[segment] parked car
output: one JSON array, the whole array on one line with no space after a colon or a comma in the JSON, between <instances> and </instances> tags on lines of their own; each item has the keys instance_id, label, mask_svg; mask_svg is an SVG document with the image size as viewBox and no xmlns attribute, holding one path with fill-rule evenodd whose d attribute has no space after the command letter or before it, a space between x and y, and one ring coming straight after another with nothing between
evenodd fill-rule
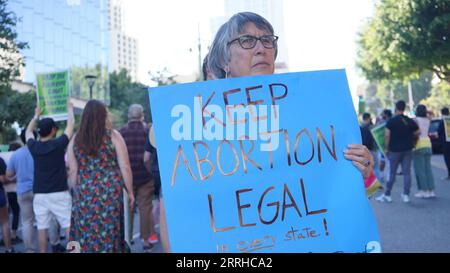
<instances>
[{"instance_id":1,"label":"parked car","mask_svg":"<svg viewBox=\"0 0 450 273\"><path fill-rule=\"evenodd\" d=\"M434 119L431 121L429 130L428 135L431 141L433 154L439 154L443 153L443 149L442 140L439 139L438 132L438 128L441 121L440 117L439 119Z\"/></svg>"}]
</instances>

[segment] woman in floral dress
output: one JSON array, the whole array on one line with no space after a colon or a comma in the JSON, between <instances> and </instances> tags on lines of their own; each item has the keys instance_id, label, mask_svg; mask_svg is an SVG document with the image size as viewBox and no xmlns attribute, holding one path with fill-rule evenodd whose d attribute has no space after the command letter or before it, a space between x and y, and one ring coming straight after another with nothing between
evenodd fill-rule
<instances>
[{"instance_id":1,"label":"woman in floral dress","mask_svg":"<svg viewBox=\"0 0 450 273\"><path fill-rule=\"evenodd\" d=\"M124 222L123 189L126 188L131 206L134 202L132 187L132 176L125 142L118 132L111 129L111 125L106 108L102 102L95 100L90 100L83 111L80 128L75 136L71 141L68 148L69 174L69 183L73 189L73 201L70 234L70 240L80 243L80 252L105 252L109 253L128 252L129 249L124 239Z\"/></svg>"}]
</instances>

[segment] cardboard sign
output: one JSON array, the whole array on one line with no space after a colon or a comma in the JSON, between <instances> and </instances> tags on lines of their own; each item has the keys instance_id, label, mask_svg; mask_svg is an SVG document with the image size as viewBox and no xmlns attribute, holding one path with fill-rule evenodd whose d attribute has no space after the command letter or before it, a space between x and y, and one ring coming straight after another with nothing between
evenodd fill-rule
<instances>
[{"instance_id":1,"label":"cardboard sign","mask_svg":"<svg viewBox=\"0 0 450 273\"><path fill-rule=\"evenodd\" d=\"M443 117L443 119L445 135L446 142L450 142L450 117L446 116L447 117Z\"/></svg>"},{"instance_id":2,"label":"cardboard sign","mask_svg":"<svg viewBox=\"0 0 450 273\"><path fill-rule=\"evenodd\" d=\"M261 252L377 252L381 251L375 219L367 199L361 173L342 154L349 144L361 143L361 136L344 69L324 71L278 74L210 81L150 88L149 93L167 221L170 245L173 252L229 252L238 253Z\"/></svg>"},{"instance_id":3,"label":"cardboard sign","mask_svg":"<svg viewBox=\"0 0 450 273\"><path fill-rule=\"evenodd\" d=\"M49 117L54 119L55 121L66 120L68 117L67 102L70 92L70 76L69 71L58 72L45 74L37 74L37 96L38 104L42 111L41 118Z\"/></svg>"},{"instance_id":4,"label":"cardboard sign","mask_svg":"<svg viewBox=\"0 0 450 273\"><path fill-rule=\"evenodd\" d=\"M384 147L385 143L384 139L385 133L386 123L381 123L383 124L380 124L371 129L371 132L374 139L377 145L379 150L384 154Z\"/></svg>"}]
</instances>

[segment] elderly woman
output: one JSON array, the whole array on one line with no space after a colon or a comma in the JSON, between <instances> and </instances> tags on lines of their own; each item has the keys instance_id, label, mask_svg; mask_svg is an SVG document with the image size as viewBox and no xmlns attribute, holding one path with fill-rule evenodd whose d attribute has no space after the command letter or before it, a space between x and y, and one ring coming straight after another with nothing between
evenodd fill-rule
<instances>
[{"instance_id":1,"label":"elderly woman","mask_svg":"<svg viewBox=\"0 0 450 273\"><path fill-rule=\"evenodd\" d=\"M246 76L273 74L275 67L275 61L277 54L277 44L278 36L274 36L274 31L272 25L265 19L257 14L249 12L242 12L234 15L224 24L219 29L211 46L206 62L207 67L204 69L209 73L208 77L215 79L232 78ZM351 144L344 153L345 157L355 165L366 179L372 174L373 168L373 158L368 150L365 146L358 144ZM162 239L166 251L168 248L167 232L165 229L165 220L163 215L164 209L161 203L161 231Z\"/></svg>"}]
</instances>

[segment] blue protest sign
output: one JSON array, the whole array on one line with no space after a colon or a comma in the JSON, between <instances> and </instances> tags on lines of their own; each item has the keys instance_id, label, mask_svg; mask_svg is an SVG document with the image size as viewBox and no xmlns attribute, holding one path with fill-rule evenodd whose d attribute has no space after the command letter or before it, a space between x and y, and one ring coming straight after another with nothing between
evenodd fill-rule
<instances>
[{"instance_id":1,"label":"blue protest sign","mask_svg":"<svg viewBox=\"0 0 450 273\"><path fill-rule=\"evenodd\" d=\"M344 156L343 152L348 144L361 143L360 133L344 70L331 70L247 77L167 86L149 89L149 93L167 221L171 251L177 252L380 252L379 238L374 216L366 197L362 175Z\"/></svg>"}]
</instances>

